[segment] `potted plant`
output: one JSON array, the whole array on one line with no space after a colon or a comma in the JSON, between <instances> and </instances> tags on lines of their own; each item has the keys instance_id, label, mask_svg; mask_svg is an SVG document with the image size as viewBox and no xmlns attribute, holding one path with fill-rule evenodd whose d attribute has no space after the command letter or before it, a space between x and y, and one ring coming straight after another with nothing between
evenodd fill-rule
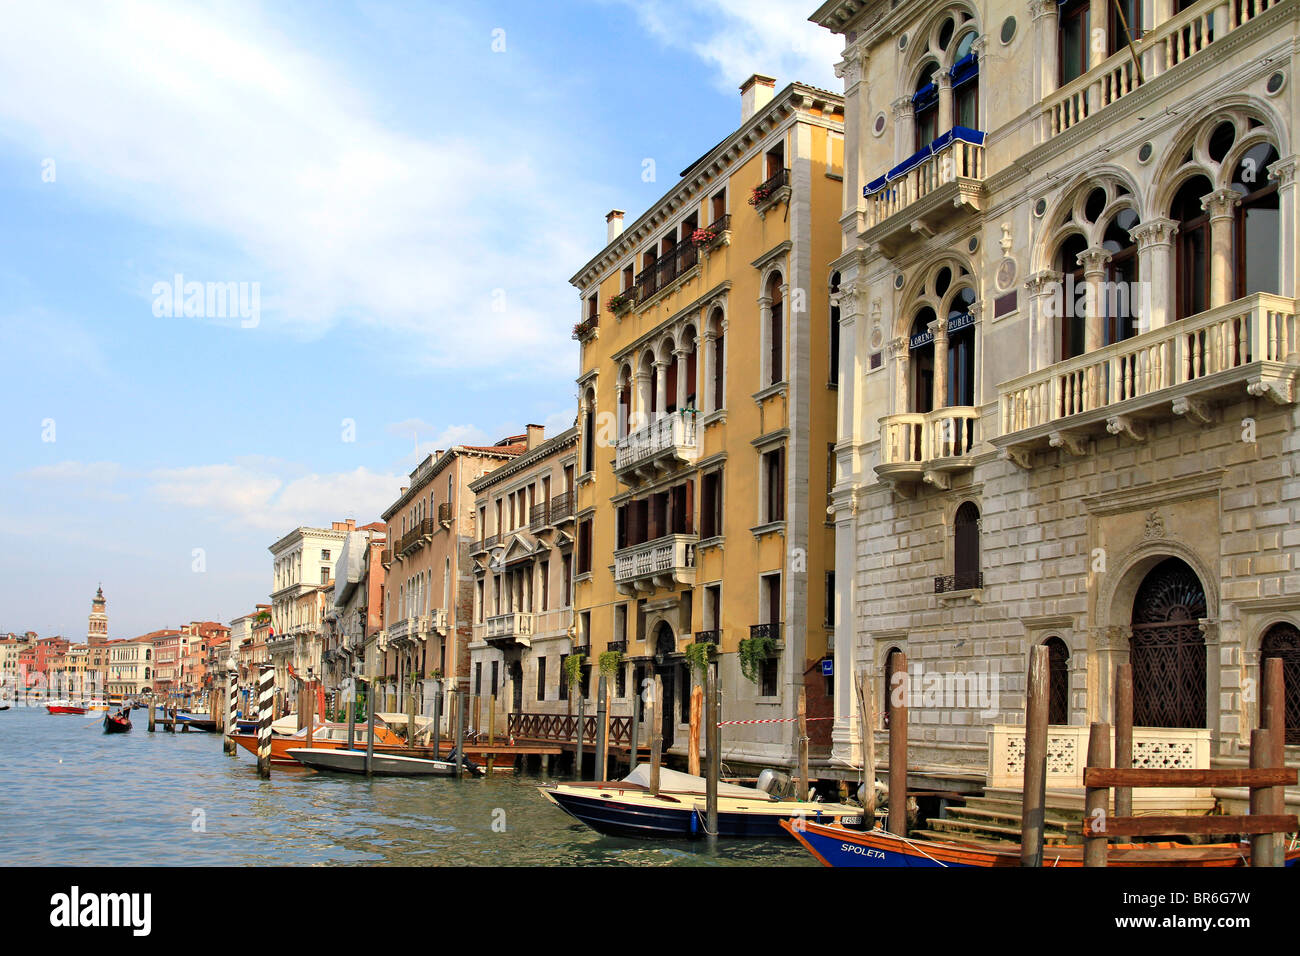
<instances>
[{"instance_id":1,"label":"potted plant","mask_svg":"<svg viewBox=\"0 0 1300 956\"><path fill-rule=\"evenodd\" d=\"M607 304L607 308L610 313L616 316L620 316L630 310L634 303L635 297L634 290L630 289L610 298Z\"/></svg>"},{"instance_id":2,"label":"potted plant","mask_svg":"<svg viewBox=\"0 0 1300 956\"><path fill-rule=\"evenodd\" d=\"M713 242L717 238L718 234L712 227L701 227L694 230L690 237L690 241L697 246L703 246Z\"/></svg>"},{"instance_id":3,"label":"potted plant","mask_svg":"<svg viewBox=\"0 0 1300 956\"><path fill-rule=\"evenodd\" d=\"M765 184L753 188L748 203L752 206L756 206L768 199L772 193L772 189Z\"/></svg>"}]
</instances>

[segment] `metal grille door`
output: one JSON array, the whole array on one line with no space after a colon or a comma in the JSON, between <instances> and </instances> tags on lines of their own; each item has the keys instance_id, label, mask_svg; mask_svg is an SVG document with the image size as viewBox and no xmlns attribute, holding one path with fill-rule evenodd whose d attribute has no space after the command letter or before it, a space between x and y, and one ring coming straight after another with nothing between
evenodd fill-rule
<instances>
[{"instance_id":1,"label":"metal grille door","mask_svg":"<svg viewBox=\"0 0 1300 956\"><path fill-rule=\"evenodd\" d=\"M1168 559L1155 567L1142 583L1135 598L1132 622L1131 661L1133 674L1134 724L1140 726L1188 728L1204 728L1206 724L1206 649L1197 621L1207 613L1203 587L1192 569L1179 559Z\"/></svg>"}]
</instances>

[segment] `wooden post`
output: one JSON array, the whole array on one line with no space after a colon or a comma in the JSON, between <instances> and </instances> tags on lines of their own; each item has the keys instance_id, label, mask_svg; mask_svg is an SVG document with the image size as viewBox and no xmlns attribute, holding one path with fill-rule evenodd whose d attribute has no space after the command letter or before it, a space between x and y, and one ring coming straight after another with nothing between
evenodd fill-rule
<instances>
[{"instance_id":1,"label":"wooden post","mask_svg":"<svg viewBox=\"0 0 1300 956\"><path fill-rule=\"evenodd\" d=\"M432 736L431 741L434 759L441 759L440 752L441 737L440 730L442 695L442 689L440 683L435 680L435 688L432 703Z\"/></svg>"},{"instance_id":2,"label":"wooden post","mask_svg":"<svg viewBox=\"0 0 1300 956\"><path fill-rule=\"evenodd\" d=\"M407 720L407 749L413 749L415 745L416 719L416 704L414 692L414 685L412 685L407 694L407 706L406 710Z\"/></svg>"},{"instance_id":3,"label":"wooden post","mask_svg":"<svg viewBox=\"0 0 1300 956\"><path fill-rule=\"evenodd\" d=\"M233 670L228 673L227 705L225 727L224 752L231 755L236 755L237 751L234 735L237 730L238 672Z\"/></svg>"},{"instance_id":4,"label":"wooden post","mask_svg":"<svg viewBox=\"0 0 1300 956\"><path fill-rule=\"evenodd\" d=\"M259 691L258 698L259 714L257 762L259 776L268 780L271 773L271 743L274 699L275 695L275 670L269 665L262 665L259 675Z\"/></svg>"},{"instance_id":5,"label":"wooden post","mask_svg":"<svg viewBox=\"0 0 1300 956\"><path fill-rule=\"evenodd\" d=\"M700 776L700 729L704 704L704 690L700 685L698 677L692 668L690 672L691 678L689 712L688 755L688 771L691 775Z\"/></svg>"},{"instance_id":6,"label":"wooden post","mask_svg":"<svg viewBox=\"0 0 1300 956\"><path fill-rule=\"evenodd\" d=\"M1133 696L1132 667L1129 662L1117 664L1116 671L1114 763L1116 768L1130 769L1132 765L1133 741ZM1132 787L1116 787L1114 791L1114 812L1116 816L1132 816Z\"/></svg>"},{"instance_id":7,"label":"wooden post","mask_svg":"<svg viewBox=\"0 0 1300 956\"><path fill-rule=\"evenodd\" d=\"M652 795L657 795L659 791L660 773L660 766L662 754L662 680L660 675L656 673L653 683L653 694L651 720L650 791Z\"/></svg>"},{"instance_id":8,"label":"wooden post","mask_svg":"<svg viewBox=\"0 0 1300 956\"><path fill-rule=\"evenodd\" d=\"M890 694L889 805L888 826L891 833L900 836L906 836L907 824L907 812L906 808L907 790L906 776L907 768L908 695L905 688L908 675L905 653L899 652L894 657L896 662L893 675L902 678L903 687L891 687L886 690Z\"/></svg>"},{"instance_id":9,"label":"wooden post","mask_svg":"<svg viewBox=\"0 0 1300 956\"><path fill-rule=\"evenodd\" d=\"M314 734L315 716L315 696L313 682L305 681L300 686L305 692L301 709L302 715L301 721L307 729L304 747L310 749L312 745L312 738Z\"/></svg>"},{"instance_id":10,"label":"wooden post","mask_svg":"<svg viewBox=\"0 0 1300 956\"><path fill-rule=\"evenodd\" d=\"M367 730L366 753L364 764L365 774L368 778L372 776L372 770L375 736L375 719L376 707L375 696L372 692L372 685L368 682L367 687Z\"/></svg>"},{"instance_id":11,"label":"wooden post","mask_svg":"<svg viewBox=\"0 0 1300 956\"><path fill-rule=\"evenodd\" d=\"M1048 732L1049 662L1047 645L1037 644L1031 650L1027 690L1025 758L1022 793L1021 848L1021 865L1025 867L1041 867L1043 859L1047 738Z\"/></svg>"},{"instance_id":12,"label":"wooden post","mask_svg":"<svg viewBox=\"0 0 1300 956\"><path fill-rule=\"evenodd\" d=\"M495 746L495 732L496 698L495 694L488 696L488 742L490 746ZM494 768L495 755L493 751L489 750L487 757L487 771L489 774L493 772Z\"/></svg>"},{"instance_id":13,"label":"wooden post","mask_svg":"<svg viewBox=\"0 0 1300 956\"><path fill-rule=\"evenodd\" d=\"M583 694L581 681L577 685L578 689L576 739L575 772L579 780L585 779L583 773L584 742L585 726L585 698Z\"/></svg>"},{"instance_id":14,"label":"wooden post","mask_svg":"<svg viewBox=\"0 0 1300 956\"><path fill-rule=\"evenodd\" d=\"M348 727L347 748L350 752L355 749L355 716L358 681L354 675L347 678L349 691L343 695L348 711Z\"/></svg>"},{"instance_id":15,"label":"wooden post","mask_svg":"<svg viewBox=\"0 0 1300 956\"><path fill-rule=\"evenodd\" d=\"M157 705L155 696L151 695L148 700L148 733L155 733L156 715Z\"/></svg>"},{"instance_id":16,"label":"wooden post","mask_svg":"<svg viewBox=\"0 0 1300 956\"><path fill-rule=\"evenodd\" d=\"M1272 732L1265 727L1251 731L1250 767L1255 770L1272 766ZM1268 867L1274 865L1273 853L1274 833L1264 833L1251 835L1251 867ZM1273 788L1252 787L1250 791L1250 815L1270 814L1273 802L1272 793Z\"/></svg>"},{"instance_id":17,"label":"wooden post","mask_svg":"<svg viewBox=\"0 0 1300 956\"><path fill-rule=\"evenodd\" d=\"M629 745L630 749L629 756L629 773L635 770L637 765L640 728L639 715L642 704L641 687L634 686L631 701L630 732ZM636 668L633 668L633 680L635 686Z\"/></svg>"},{"instance_id":18,"label":"wooden post","mask_svg":"<svg viewBox=\"0 0 1300 956\"><path fill-rule=\"evenodd\" d=\"M707 739L706 749L708 765L706 789L706 829L710 844L717 840L718 832L718 794L721 764L720 741L720 693L715 664L706 665L707 699L707 707L705 720Z\"/></svg>"},{"instance_id":19,"label":"wooden post","mask_svg":"<svg viewBox=\"0 0 1300 956\"><path fill-rule=\"evenodd\" d=\"M455 777L459 780L463 774L464 760L465 720L465 700L463 694L457 690L454 691L457 704L456 737L456 744L455 757L457 765Z\"/></svg>"},{"instance_id":20,"label":"wooden post","mask_svg":"<svg viewBox=\"0 0 1300 956\"><path fill-rule=\"evenodd\" d=\"M870 671L864 668L858 676L858 693L860 713L860 727L862 758L864 777L863 812L862 829L869 831L875 828L876 793L875 788L874 689Z\"/></svg>"},{"instance_id":21,"label":"wooden post","mask_svg":"<svg viewBox=\"0 0 1300 956\"><path fill-rule=\"evenodd\" d=\"M1268 658L1263 663L1263 678L1261 692L1261 726L1269 730L1270 736L1270 762L1265 766L1282 769L1285 765L1285 682L1282 658ZM1271 797L1268 813L1278 815L1285 814L1285 787L1277 786L1266 791ZM1272 866L1285 866L1285 833L1272 834Z\"/></svg>"},{"instance_id":22,"label":"wooden post","mask_svg":"<svg viewBox=\"0 0 1300 956\"><path fill-rule=\"evenodd\" d=\"M1109 787L1090 787L1085 789L1085 827L1093 827L1097 835L1084 837L1084 867L1105 867L1107 863L1107 838L1105 830L1106 815L1109 811ZM1088 754L1085 767L1109 768L1111 760L1111 729L1109 723L1093 722L1090 726Z\"/></svg>"},{"instance_id":23,"label":"wooden post","mask_svg":"<svg viewBox=\"0 0 1300 956\"><path fill-rule=\"evenodd\" d=\"M596 754L597 764L593 779L603 782L607 779L609 712L609 682L607 676L603 674L599 677L598 686L597 739Z\"/></svg>"},{"instance_id":24,"label":"wooden post","mask_svg":"<svg viewBox=\"0 0 1300 956\"><path fill-rule=\"evenodd\" d=\"M800 787L799 800L804 801L808 799L809 783L809 759L808 748L809 740L807 732L807 710L806 687L801 685L799 689L797 704L797 721L798 743L799 779Z\"/></svg>"}]
</instances>

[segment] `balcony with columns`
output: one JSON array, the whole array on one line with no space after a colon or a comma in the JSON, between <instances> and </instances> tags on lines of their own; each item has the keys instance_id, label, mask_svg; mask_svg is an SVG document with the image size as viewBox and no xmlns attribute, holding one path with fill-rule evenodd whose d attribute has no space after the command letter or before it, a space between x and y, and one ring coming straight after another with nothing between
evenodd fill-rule
<instances>
[{"instance_id":1,"label":"balcony with columns","mask_svg":"<svg viewBox=\"0 0 1300 956\"><path fill-rule=\"evenodd\" d=\"M445 635L447 631L447 613L445 609L435 609L426 614L409 616L398 620L386 628L388 644L392 649L413 649L433 635Z\"/></svg>"},{"instance_id":2,"label":"balcony with columns","mask_svg":"<svg viewBox=\"0 0 1300 956\"><path fill-rule=\"evenodd\" d=\"M693 409L666 413L630 433L617 441L614 470L617 477L630 485L645 480L650 480L697 459L699 450L697 417Z\"/></svg>"},{"instance_id":3,"label":"balcony with columns","mask_svg":"<svg viewBox=\"0 0 1300 956\"><path fill-rule=\"evenodd\" d=\"M1044 0L1036 13L1041 39L1040 79L1046 92L1040 104L1039 141L1051 139L1133 93L1243 28L1252 27L1261 32L1283 28L1285 13L1272 14L1285 0L1201 0L1174 14L1172 0L1156 0L1152 7L1158 24L1144 24L1131 46L1124 43L1111 44L1117 51L1108 55L1106 44L1092 45L1089 70L1068 83L1058 86L1059 62L1057 3ZM1107 0L1093 0L1093 23L1106 23Z\"/></svg>"},{"instance_id":4,"label":"balcony with columns","mask_svg":"<svg viewBox=\"0 0 1300 956\"><path fill-rule=\"evenodd\" d=\"M629 595L652 592L657 589L668 589L694 585L695 578L695 547L699 537L694 534L669 534L615 551L615 582L620 592Z\"/></svg>"},{"instance_id":5,"label":"balcony with columns","mask_svg":"<svg viewBox=\"0 0 1300 956\"><path fill-rule=\"evenodd\" d=\"M523 611L512 611L507 613L490 616L486 619L484 639L491 645L501 648L517 645L525 647L531 646L531 638L533 631L533 613Z\"/></svg>"}]
</instances>

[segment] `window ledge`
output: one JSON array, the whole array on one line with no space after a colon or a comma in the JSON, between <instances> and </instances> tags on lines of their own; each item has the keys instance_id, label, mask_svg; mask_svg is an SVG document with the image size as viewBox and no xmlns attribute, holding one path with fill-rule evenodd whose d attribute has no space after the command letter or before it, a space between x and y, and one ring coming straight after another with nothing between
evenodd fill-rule
<instances>
[{"instance_id":1,"label":"window ledge","mask_svg":"<svg viewBox=\"0 0 1300 956\"><path fill-rule=\"evenodd\" d=\"M943 592L936 595L942 605L946 605L959 603L966 601L976 604L983 604L984 588L971 588L962 590Z\"/></svg>"},{"instance_id":2,"label":"window ledge","mask_svg":"<svg viewBox=\"0 0 1300 956\"><path fill-rule=\"evenodd\" d=\"M580 583L592 580L593 574L591 571L580 573L575 575L573 579L574 583Z\"/></svg>"},{"instance_id":3,"label":"window ledge","mask_svg":"<svg viewBox=\"0 0 1300 956\"><path fill-rule=\"evenodd\" d=\"M583 485L595 481L595 472L593 470L585 472L578 476L575 482L575 487Z\"/></svg>"},{"instance_id":4,"label":"window ledge","mask_svg":"<svg viewBox=\"0 0 1300 956\"><path fill-rule=\"evenodd\" d=\"M783 395L787 394L789 384L787 380L782 380L771 385L754 393L753 398L755 402L760 404L767 400L779 394Z\"/></svg>"},{"instance_id":5,"label":"window ledge","mask_svg":"<svg viewBox=\"0 0 1300 956\"><path fill-rule=\"evenodd\" d=\"M714 548L724 549L725 535L716 535L697 542L696 547L697 551Z\"/></svg>"},{"instance_id":6,"label":"window ledge","mask_svg":"<svg viewBox=\"0 0 1300 956\"><path fill-rule=\"evenodd\" d=\"M754 703L760 705L779 705L782 699L778 696L760 696L754 699Z\"/></svg>"},{"instance_id":7,"label":"window ledge","mask_svg":"<svg viewBox=\"0 0 1300 956\"><path fill-rule=\"evenodd\" d=\"M828 381L826 384L826 389L831 390L838 391L838 381Z\"/></svg>"},{"instance_id":8,"label":"window ledge","mask_svg":"<svg viewBox=\"0 0 1300 956\"><path fill-rule=\"evenodd\" d=\"M768 534L779 533L784 535L785 529L785 519L781 520L762 524L750 528L756 539Z\"/></svg>"},{"instance_id":9,"label":"window ledge","mask_svg":"<svg viewBox=\"0 0 1300 956\"><path fill-rule=\"evenodd\" d=\"M704 416L700 420L702 425L706 427L720 423L725 423L727 417L725 408L714 411Z\"/></svg>"}]
</instances>

